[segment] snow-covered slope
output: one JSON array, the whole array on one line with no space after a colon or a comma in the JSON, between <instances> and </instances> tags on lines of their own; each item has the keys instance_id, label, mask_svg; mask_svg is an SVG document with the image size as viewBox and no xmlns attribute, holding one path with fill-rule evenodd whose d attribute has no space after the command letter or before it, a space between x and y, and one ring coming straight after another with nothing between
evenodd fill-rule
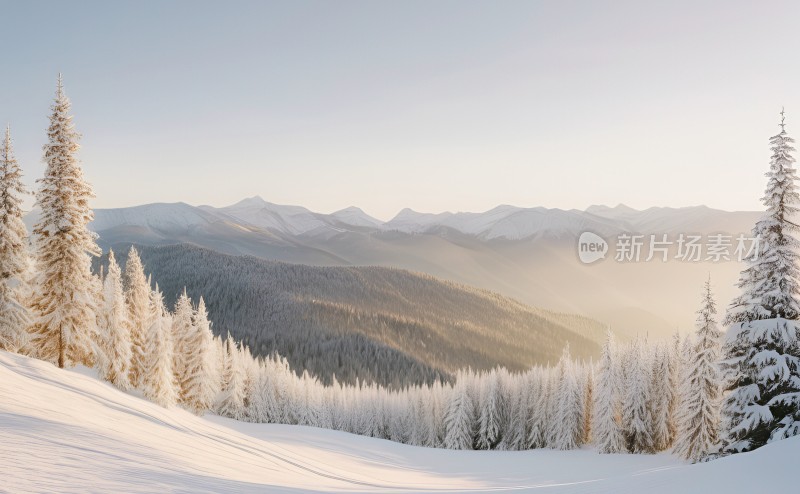
<instances>
[{"instance_id":1,"label":"snow-covered slope","mask_svg":"<svg viewBox=\"0 0 800 494\"><path fill-rule=\"evenodd\" d=\"M670 455L599 455L590 450L568 451L539 450L526 452L458 451L424 449L337 432L302 427L240 423L214 416L198 417L179 409L166 409L119 391L89 375L89 370L57 370L53 365L0 351L0 491L18 493L122 492L269 493L332 492L494 492L503 491L549 493L711 493L795 492L796 464L800 449L800 438L782 441L753 452L698 465L686 465Z\"/></svg>"}]
</instances>

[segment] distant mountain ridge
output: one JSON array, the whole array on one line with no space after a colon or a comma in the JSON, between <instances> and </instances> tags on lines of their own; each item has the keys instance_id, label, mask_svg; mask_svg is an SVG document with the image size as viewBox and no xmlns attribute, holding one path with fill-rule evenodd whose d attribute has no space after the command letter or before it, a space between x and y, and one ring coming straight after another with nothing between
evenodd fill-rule
<instances>
[{"instance_id":1,"label":"distant mountain ridge","mask_svg":"<svg viewBox=\"0 0 800 494\"><path fill-rule=\"evenodd\" d=\"M256 195L227 207L193 206L183 203L166 204L160 203L117 209L97 209L92 227L96 232L123 226L148 228L159 231L166 228L187 230L219 222L247 230L264 230L291 236L325 236L350 230L396 231L406 233L423 233L443 227L486 240L499 239L520 240L544 236L574 235L590 229L604 236L621 232L658 232L670 233L682 228L699 231L709 230L712 225L721 229L731 226L738 227L740 223L737 219L744 216L751 220L757 212L729 212L701 206L679 208L655 207L637 211L622 204L615 207L596 205L583 210L548 209L543 207L523 208L504 204L482 213L463 212L421 213L405 208L389 221L382 222L354 206L329 214L317 213L301 206L281 205L268 202Z\"/></svg>"}]
</instances>

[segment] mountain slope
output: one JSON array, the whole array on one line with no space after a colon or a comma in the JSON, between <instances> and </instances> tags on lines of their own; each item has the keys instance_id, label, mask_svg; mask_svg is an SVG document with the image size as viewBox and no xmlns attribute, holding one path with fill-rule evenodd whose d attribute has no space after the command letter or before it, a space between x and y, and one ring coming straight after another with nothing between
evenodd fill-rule
<instances>
[{"instance_id":1,"label":"mountain slope","mask_svg":"<svg viewBox=\"0 0 800 494\"><path fill-rule=\"evenodd\" d=\"M140 248L145 268L159 284L170 305L185 285L195 301L202 294L208 306L215 333L230 333L260 356L276 351L287 358L295 369L306 369L328 381L334 373L341 381L352 382L356 379L399 385L445 377L461 368L487 369L499 365L518 370L537 364L554 363L560 355L565 342L569 342L573 355L580 358L597 357L606 326L590 319L540 310L491 292L475 289L402 270L373 267L319 267L271 262L251 257L230 256L186 244L182 245ZM120 245L118 258L124 262L128 248Z\"/></svg>"},{"instance_id":2,"label":"mountain slope","mask_svg":"<svg viewBox=\"0 0 800 494\"><path fill-rule=\"evenodd\" d=\"M795 463L800 450L800 438L787 439L748 453L690 466L669 455L598 455L593 450L504 452L498 451L455 451L420 448L344 433L297 426L240 423L214 416L197 417L181 409L166 409L122 392L88 375L89 371L61 370L47 363L0 351L0 459L3 465L1 490L15 493L154 492L231 493L389 492L464 492L485 493L503 491L571 494L605 492L625 493L705 493L710 491L731 494L762 492L794 492L796 485Z\"/></svg>"}]
</instances>

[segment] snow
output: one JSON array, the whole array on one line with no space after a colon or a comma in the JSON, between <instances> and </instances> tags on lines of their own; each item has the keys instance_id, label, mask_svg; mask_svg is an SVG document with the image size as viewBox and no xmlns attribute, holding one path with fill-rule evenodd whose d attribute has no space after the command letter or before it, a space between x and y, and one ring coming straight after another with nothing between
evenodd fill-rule
<instances>
[{"instance_id":1,"label":"snow","mask_svg":"<svg viewBox=\"0 0 800 494\"><path fill-rule=\"evenodd\" d=\"M358 207L352 206L330 214L330 218L337 220L348 225L368 227L378 228L382 228L382 222L379 220L370 216Z\"/></svg>"},{"instance_id":2,"label":"snow","mask_svg":"<svg viewBox=\"0 0 800 494\"><path fill-rule=\"evenodd\" d=\"M685 464L671 455L600 455L589 449L570 451L537 450L524 452L456 451L419 448L338 432L304 427L243 423L215 416L197 417L181 409L165 409L95 379L87 369L59 370L51 364L0 351L0 462L3 466L0 490L12 492L218 492L407 492L479 492L512 491L544 493L633 492L661 493L724 492L731 494L769 491L790 493L795 489L794 469L800 449L800 437L780 441L753 452L695 465Z\"/></svg>"},{"instance_id":3,"label":"snow","mask_svg":"<svg viewBox=\"0 0 800 494\"><path fill-rule=\"evenodd\" d=\"M171 230L177 232L182 232L199 225L204 225L217 220L214 215L206 212L199 208L183 203L155 203L135 207L112 209L95 209L95 220L88 225L94 231L101 231L121 226L134 226L147 227L154 230Z\"/></svg>"}]
</instances>

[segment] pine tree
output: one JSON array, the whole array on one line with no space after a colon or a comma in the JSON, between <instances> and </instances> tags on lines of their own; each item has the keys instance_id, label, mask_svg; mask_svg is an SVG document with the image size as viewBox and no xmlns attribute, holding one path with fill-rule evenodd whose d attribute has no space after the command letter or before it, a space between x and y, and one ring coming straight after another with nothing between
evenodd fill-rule
<instances>
[{"instance_id":1,"label":"pine tree","mask_svg":"<svg viewBox=\"0 0 800 494\"><path fill-rule=\"evenodd\" d=\"M651 406L653 418L653 446L656 451L666 450L670 445L671 439L670 434L672 417L670 407L671 393L670 357L668 347L664 344L657 344L654 349L652 365L653 369L652 378Z\"/></svg>"},{"instance_id":2,"label":"pine tree","mask_svg":"<svg viewBox=\"0 0 800 494\"><path fill-rule=\"evenodd\" d=\"M452 392L450 401L445 412L444 421L445 428L444 447L448 449L455 449L466 450L473 449L473 439L475 416L474 402L468 391L468 385L465 381L465 376L462 372L458 378Z\"/></svg>"},{"instance_id":3,"label":"pine tree","mask_svg":"<svg viewBox=\"0 0 800 494\"><path fill-rule=\"evenodd\" d=\"M558 371L559 378L557 392L556 419L551 445L555 449L567 450L577 448L583 436L583 422L582 397L583 391L578 384L575 367L570 358L569 347L567 344L558 365Z\"/></svg>"},{"instance_id":4,"label":"pine tree","mask_svg":"<svg viewBox=\"0 0 800 494\"><path fill-rule=\"evenodd\" d=\"M501 434L504 424L504 410L506 406L503 400L500 374L497 370L493 370L484 376L483 382L485 386L478 419L478 448L483 449L494 449L499 445L503 438Z\"/></svg>"},{"instance_id":5,"label":"pine tree","mask_svg":"<svg viewBox=\"0 0 800 494\"><path fill-rule=\"evenodd\" d=\"M533 397L529 402L530 412L528 420L528 441L527 443L529 448L544 448L547 444L548 416L550 395L549 390L549 369L545 369L538 367L534 369L533 378L532 389L531 393Z\"/></svg>"},{"instance_id":6,"label":"pine tree","mask_svg":"<svg viewBox=\"0 0 800 494\"><path fill-rule=\"evenodd\" d=\"M654 452L653 439L653 424L652 411L650 407L651 397L651 384L652 380L651 373L650 357L646 344L637 339L627 352L626 393L623 403L623 420L628 450L634 453L650 453Z\"/></svg>"},{"instance_id":7,"label":"pine tree","mask_svg":"<svg viewBox=\"0 0 800 494\"><path fill-rule=\"evenodd\" d=\"M715 318L716 308L711 290L710 279L704 286L702 306L698 313L696 337L691 361L687 369L681 390L681 408L678 418L678 438L675 448L676 453L686 459L697 461L712 453L718 442L720 391L721 380L718 368L721 335Z\"/></svg>"},{"instance_id":8,"label":"pine tree","mask_svg":"<svg viewBox=\"0 0 800 494\"><path fill-rule=\"evenodd\" d=\"M195 349L192 345L197 332L193 322L194 313L191 300L188 296L185 288L176 302L172 320L172 335L175 351L173 357L173 369L179 389L179 402L184 405L189 401L188 396L191 378L187 363Z\"/></svg>"},{"instance_id":9,"label":"pine tree","mask_svg":"<svg viewBox=\"0 0 800 494\"><path fill-rule=\"evenodd\" d=\"M104 357L100 363L100 376L122 389L128 389L130 385L129 377L130 373L130 363L132 354L128 313L124 295L121 270L116 261L113 250L109 250L108 257L108 272L103 282L102 305L99 316L100 345L103 351Z\"/></svg>"},{"instance_id":10,"label":"pine tree","mask_svg":"<svg viewBox=\"0 0 800 494\"><path fill-rule=\"evenodd\" d=\"M70 111L70 102L66 96L60 76L48 130L48 143L44 146L45 174L41 180L35 203L41 210L41 217L34 229L36 238L38 275L32 305L36 318L33 330L33 343L40 358L55 362L61 367L75 363L92 364L94 343L92 339L96 329L95 303L91 286L91 257L101 253L95 242L95 235L86 226L94 218L88 202L93 196L91 187L85 180L77 158L79 134L75 130Z\"/></svg>"},{"instance_id":11,"label":"pine tree","mask_svg":"<svg viewBox=\"0 0 800 494\"><path fill-rule=\"evenodd\" d=\"M142 391L145 397L162 406L167 407L175 405L177 401L177 392L172 369L172 355L171 326L170 316L164 306L163 297L157 287L151 292L148 321L149 323L143 361L145 372L142 379Z\"/></svg>"},{"instance_id":12,"label":"pine tree","mask_svg":"<svg viewBox=\"0 0 800 494\"><path fill-rule=\"evenodd\" d=\"M126 283L125 297L128 311L129 332L131 341L131 349L132 353L130 367L130 381L132 386L140 387L146 370L144 364L146 339L149 328L148 321L150 310L150 284L146 278L141 260L135 248L131 246L126 263L125 275Z\"/></svg>"},{"instance_id":13,"label":"pine tree","mask_svg":"<svg viewBox=\"0 0 800 494\"><path fill-rule=\"evenodd\" d=\"M621 453L626 451L625 441L621 424L621 399L620 401L617 366L614 361L615 355L614 335L608 329L603 347L596 382L594 416L594 440L600 453Z\"/></svg>"},{"instance_id":14,"label":"pine tree","mask_svg":"<svg viewBox=\"0 0 800 494\"><path fill-rule=\"evenodd\" d=\"M183 401L187 408L199 414L213 407L215 398L219 392L221 379L217 372L212 333L205 303L201 296L191 326L191 330L183 347L184 351L189 352L184 355L185 365L184 379L181 383ZM254 363L248 351L244 351L244 356L238 359L238 363L243 369L243 379L248 378L246 365ZM243 398L235 415L239 417L244 416L244 412L247 405ZM246 385L243 381L241 392L247 396Z\"/></svg>"},{"instance_id":15,"label":"pine tree","mask_svg":"<svg viewBox=\"0 0 800 494\"><path fill-rule=\"evenodd\" d=\"M223 378L226 385L221 391L216 407L217 413L221 415L239 420L243 419L245 415L245 400L246 372L240 353L232 340L228 339L226 346L228 364L227 375ZM296 423L293 417L290 421L282 421L285 423Z\"/></svg>"},{"instance_id":16,"label":"pine tree","mask_svg":"<svg viewBox=\"0 0 800 494\"><path fill-rule=\"evenodd\" d=\"M591 362L587 365L583 365L581 375L582 388L583 392L582 399L582 416L583 424L582 437L580 442L588 444L592 441L593 433L592 425L594 413L595 372L594 366Z\"/></svg>"},{"instance_id":17,"label":"pine tree","mask_svg":"<svg viewBox=\"0 0 800 494\"><path fill-rule=\"evenodd\" d=\"M669 386L669 434L668 447L672 446L677 436L677 414L680 401L679 390L682 383L682 379L681 374L683 370L681 355L681 337L677 330L674 334L668 353L669 361L669 373L670 377Z\"/></svg>"},{"instance_id":18,"label":"pine tree","mask_svg":"<svg viewBox=\"0 0 800 494\"><path fill-rule=\"evenodd\" d=\"M760 238L761 252L748 258L748 266L742 273L739 284L744 293L730 305L725 324L775 318L797 319L800 314L798 258L798 242L793 234L799 230L794 218L800 206L800 195L797 190L792 144L795 140L787 135L782 111L781 132L770 139L772 154L769 171L766 175L769 181L762 200L767 212L756 225L752 233Z\"/></svg>"},{"instance_id":19,"label":"pine tree","mask_svg":"<svg viewBox=\"0 0 800 494\"><path fill-rule=\"evenodd\" d=\"M27 330L31 322L31 316L25 296L27 280L26 272L29 265L29 258L27 246L27 232L23 220L22 201L27 192L21 181L22 175L17 161L14 156L9 125L7 128L0 153L0 349L16 352L22 349L27 345L29 338Z\"/></svg>"},{"instance_id":20,"label":"pine tree","mask_svg":"<svg viewBox=\"0 0 800 494\"><path fill-rule=\"evenodd\" d=\"M799 229L795 219L800 199L797 189L792 144L794 140L787 135L782 111L781 132L770 139L772 154L767 187L763 200L766 210L764 217L755 225L754 232L761 237L763 246L761 253L749 259L748 266L741 274L739 285L743 292L730 307L725 322L730 325L724 347L725 360L723 364L728 392L723 405L723 453L753 450L772 440L800 434L800 354L797 319L800 314L798 299L798 242L793 235Z\"/></svg>"}]
</instances>

